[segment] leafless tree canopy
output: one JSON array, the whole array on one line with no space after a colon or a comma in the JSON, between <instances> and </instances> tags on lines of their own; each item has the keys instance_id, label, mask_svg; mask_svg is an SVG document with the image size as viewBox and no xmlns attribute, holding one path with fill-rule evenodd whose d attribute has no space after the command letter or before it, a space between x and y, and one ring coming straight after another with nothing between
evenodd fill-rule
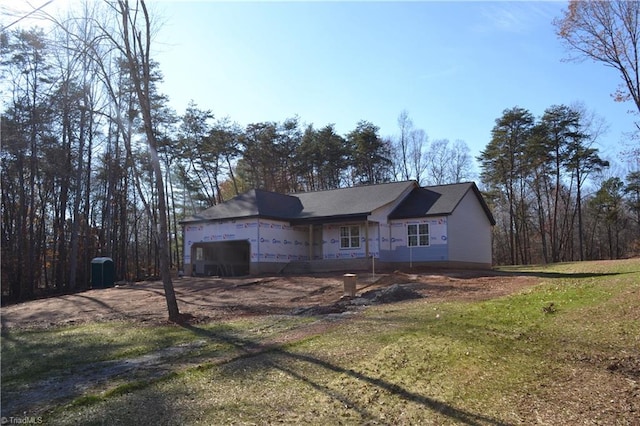
<instances>
[{"instance_id":1,"label":"leafless tree canopy","mask_svg":"<svg viewBox=\"0 0 640 426\"><path fill-rule=\"evenodd\" d=\"M558 36L565 41L569 48L577 54L573 59L581 59L588 58L604 64L617 70L623 80L614 94L615 101L632 101L640 114L640 82L638 64L638 46L640 34L638 23L640 12L640 2L635 1L617 0L613 1L571 0L565 12L563 17L554 21ZM636 126L640 129L640 123L636 122Z\"/></svg>"}]
</instances>

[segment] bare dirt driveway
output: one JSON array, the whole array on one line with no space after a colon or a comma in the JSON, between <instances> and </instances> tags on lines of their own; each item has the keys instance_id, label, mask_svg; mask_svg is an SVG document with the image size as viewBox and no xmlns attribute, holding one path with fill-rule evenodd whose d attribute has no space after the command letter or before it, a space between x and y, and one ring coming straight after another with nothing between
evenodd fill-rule
<instances>
[{"instance_id":1,"label":"bare dirt driveway","mask_svg":"<svg viewBox=\"0 0 640 426\"><path fill-rule=\"evenodd\" d=\"M204 321L252 315L288 314L305 308L328 307L338 302L343 295L343 275L338 273L309 276L274 276L235 278L222 278L207 277L199 278L185 277L173 280L181 313L192 321ZM167 316L162 283L156 281L119 285L112 288L91 290L75 294L33 301L2 307L2 329L23 328L38 328L80 323L119 320L131 320L140 322L161 323L166 321ZM532 276L510 275L487 270L428 270L408 273L396 272L373 276L369 273L360 273L358 277L357 294L398 284L402 284L425 297L435 300L484 300L509 294L539 282L539 278Z\"/></svg>"}]
</instances>

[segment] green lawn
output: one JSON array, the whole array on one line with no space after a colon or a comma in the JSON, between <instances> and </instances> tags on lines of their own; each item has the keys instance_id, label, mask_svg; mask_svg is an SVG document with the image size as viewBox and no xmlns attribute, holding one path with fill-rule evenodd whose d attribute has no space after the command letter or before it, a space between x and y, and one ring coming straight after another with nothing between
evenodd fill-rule
<instances>
[{"instance_id":1,"label":"green lawn","mask_svg":"<svg viewBox=\"0 0 640 426\"><path fill-rule=\"evenodd\" d=\"M260 346L270 342L285 341L293 331L314 325L315 318L273 317L202 325L154 327L125 323L108 323L29 331L6 332L2 336L2 379L3 405L15 403L16 394L52 380L62 382L79 370L90 382L92 368L108 370L118 360L140 359L168 348L187 348L162 358L162 371L129 371L47 406L46 402L27 407L27 415L40 415L47 424L271 424L275 423L302 424L574 424L578 423L635 424L640 413L640 260L571 263L546 266L502 268L506 272L540 276L540 284L515 295L483 302L436 303L426 299L372 307L339 323L331 323L328 330L280 345Z\"/></svg>"}]
</instances>

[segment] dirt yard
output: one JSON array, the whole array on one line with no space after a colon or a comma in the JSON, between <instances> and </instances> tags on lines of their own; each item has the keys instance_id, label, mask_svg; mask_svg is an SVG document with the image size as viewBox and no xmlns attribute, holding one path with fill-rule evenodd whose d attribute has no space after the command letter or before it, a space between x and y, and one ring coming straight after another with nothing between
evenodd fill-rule
<instances>
[{"instance_id":1,"label":"dirt yard","mask_svg":"<svg viewBox=\"0 0 640 426\"><path fill-rule=\"evenodd\" d=\"M324 274L312 276L258 277L232 278L197 278L187 277L175 279L174 283L180 311L193 321L204 322L212 320L252 315L287 314L314 307L320 308L335 305L344 294L342 274ZM158 323L165 322L167 317L165 300L161 281L119 285L112 288L91 290L75 294L27 302L3 307L1 317L3 329L20 328L39 328L70 324L127 319L141 322ZM491 271L453 270L429 271L406 273L396 272L372 277L370 273L359 273L357 284L357 294L398 284L406 284L408 288L432 300L483 300L510 294L540 281L536 277L503 274Z\"/></svg>"}]
</instances>

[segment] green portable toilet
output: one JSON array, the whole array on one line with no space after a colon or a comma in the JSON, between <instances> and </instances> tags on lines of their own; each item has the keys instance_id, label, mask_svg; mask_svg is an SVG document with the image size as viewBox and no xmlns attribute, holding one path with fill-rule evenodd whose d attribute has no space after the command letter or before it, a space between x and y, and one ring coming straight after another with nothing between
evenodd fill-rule
<instances>
[{"instance_id":1,"label":"green portable toilet","mask_svg":"<svg viewBox=\"0 0 640 426\"><path fill-rule=\"evenodd\" d=\"M96 257L91 262L91 288L101 288L112 287L114 284L115 276L114 263L112 259L108 257Z\"/></svg>"}]
</instances>

